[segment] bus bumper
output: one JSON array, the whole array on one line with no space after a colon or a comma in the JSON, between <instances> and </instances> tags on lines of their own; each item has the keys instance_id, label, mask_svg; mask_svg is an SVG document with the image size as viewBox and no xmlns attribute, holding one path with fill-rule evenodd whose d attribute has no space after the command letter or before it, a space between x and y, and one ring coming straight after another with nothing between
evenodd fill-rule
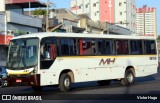
<instances>
[{"instance_id":1,"label":"bus bumper","mask_svg":"<svg viewBox=\"0 0 160 103\"><path fill-rule=\"evenodd\" d=\"M40 74L35 74L37 75L22 76L17 76L13 75L15 76L11 75L13 76L8 76L7 78L8 86L40 86Z\"/></svg>"}]
</instances>

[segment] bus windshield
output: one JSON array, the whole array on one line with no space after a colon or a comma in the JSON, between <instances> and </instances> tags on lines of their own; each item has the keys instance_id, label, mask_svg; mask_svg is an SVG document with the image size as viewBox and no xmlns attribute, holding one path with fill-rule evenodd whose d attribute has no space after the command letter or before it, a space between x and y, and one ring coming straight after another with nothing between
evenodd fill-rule
<instances>
[{"instance_id":1,"label":"bus windshield","mask_svg":"<svg viewBox=\"0 0 160 103\"><path fill-rule=\"evenodd\" d=\"M36 38L33 39L33 38L29 39L21 39L11 40L10 43L9 53L8 57L9 55L7 62L7 67L8 69L17 70L26 69L24 68L32 67L37 65L38 55L38 46L39 40Z\"/></svg>"}]
</instances>

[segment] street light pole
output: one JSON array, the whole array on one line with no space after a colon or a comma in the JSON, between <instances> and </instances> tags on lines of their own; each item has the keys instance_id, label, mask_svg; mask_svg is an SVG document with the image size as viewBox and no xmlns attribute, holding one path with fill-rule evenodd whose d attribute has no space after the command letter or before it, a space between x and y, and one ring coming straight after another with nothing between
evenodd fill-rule
<instances>
[{"instance_id":1,"label":"street light pole","mask_svg":"<svg viewBox=\"0 0 160 103\"><path fill-rule=\"evenodd\" d=\"M5 20L5 44L8 42L6 42L7 30L7 15L6 8L6 4L5 0L4 1L4 8Z\"/></svg>"},{"instance_id":2,"label":"street light pole","mask_svg":"<svg viewBox=\"0 0 160 103\"><path fill-rule=\"evenodd\" d=\"M48 21L49 9L49 0L47 0L47 7L46 20L46 32L48 32L48 25L49 19Z\"/></svg>"}]
</instances>

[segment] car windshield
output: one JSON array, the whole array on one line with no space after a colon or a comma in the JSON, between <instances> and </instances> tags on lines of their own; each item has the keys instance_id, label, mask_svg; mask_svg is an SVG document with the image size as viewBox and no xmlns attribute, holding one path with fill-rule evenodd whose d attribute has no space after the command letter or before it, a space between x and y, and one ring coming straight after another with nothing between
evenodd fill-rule
<instances>
[{"instance_id":1,"label":"car windshield","mask_svg":"<svg viewBox=\"0 0 160 103\"><path fill-rule=\"evenodd\" d=\"M9 53L7 63L7 68L10 69L24 69L22 68L32 67L36 65L37 64L38 54L38 41L37 37L36 39L31 38L33 39L21 39L11 40L10 43Z\"/></svg>"}]
</instances>

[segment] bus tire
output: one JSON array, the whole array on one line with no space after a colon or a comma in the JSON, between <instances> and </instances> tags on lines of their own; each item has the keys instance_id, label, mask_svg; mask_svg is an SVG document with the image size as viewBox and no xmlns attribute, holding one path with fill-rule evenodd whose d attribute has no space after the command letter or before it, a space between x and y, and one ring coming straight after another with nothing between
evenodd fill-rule
<instances>
[{"instance_id":1,"label":"bus tire","mask_svg":"<svg viewBox=\"0 0 160 103\"><path fill-rule=\"evenodd\" d=\"M61 74L59 82L59 85L60 91L64 92L68 92L70 90L71 86L71 78L68 74L64 73L62 74Z\"/></svg>"},{"instance_id":2,"label":"bus tire","mask_svg":"<svg viewBox=\"0 0 160 103\"><path fill-rule=\"evenodd\" d=\"M97 82L100 86L109 85L111 81L112 80L103 80L101 81L97 81Z\"/></svg>"},{"instance_id":3,"label":"bus tire","mask_svg":"<svg viewBox=\"0 0 160 103\"><path fill-rule=\"evenodd\" d=\"M129 69L125 71L125 77L121 79L121 84L125 86L130 86L134 84L134 81L135 77L134 73L132 69Z\"/></svg>"},{"instance_id":4,"label":"bus tire","mask_svg":"<svg viewBox=\"0 0 160 103\"><path fill-rule=\"evenodd\" d=\"M42 91L42 88L44 87L40 86L32 86L32 90L35 91Z\"/></svg>"}]
</instances>

